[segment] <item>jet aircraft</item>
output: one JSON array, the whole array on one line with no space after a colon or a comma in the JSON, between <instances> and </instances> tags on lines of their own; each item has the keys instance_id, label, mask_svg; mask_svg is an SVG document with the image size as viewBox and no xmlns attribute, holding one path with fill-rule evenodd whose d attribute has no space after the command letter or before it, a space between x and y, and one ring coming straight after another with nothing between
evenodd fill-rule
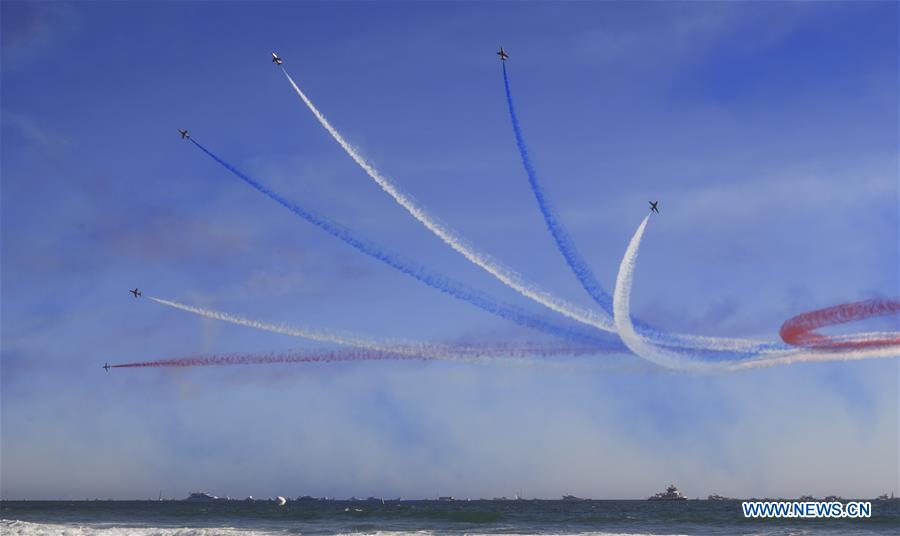
<instances>
[{"instance_id":1,"label":"jet aircraft","mask_svg":"<svg viewBox=\"0 0 900 536\"><path fill-rule=\"evenodd\" d=\"M135 298L142 296L142 294L137 287L135 289L128 291L133 294Z\"/></svg>"},{"instance_id":2,"label":"jet aircraft","mask_svg":"<svg viewBox=\"0 0 900 536\"><path fill-rule=\"evenodd\" d=\"M104 368L108 374L109 369L111 368L108 362L101 368Z\"/></svg>"},{"instance_id":3,"label":"jet aircraft","mask_svg":"<svg viewBox=\"0 0 900 536\"><path fill-rule=\"evenodd\" d=\"M190 136L187 130L183 129L178 129L178 130L181 135L182 139L185 139L190 137Z\"/></svg>"},{"instance_id":4,"label":"jet aircraft","mask_svg":"<svg viewBox=\"0 0 900 536\"><path fill-rule=\"evenodd\" d=\"M501 61L506 61L508 58L510 56L506 53L502 47L500 47L500 49L496 54L500 57Z\"/></svg>"},{"instance_id":5,"label":"jet aircraft","mask_svg":"<svg viewBox=\"0 0 900 536\"><path fill-rule=\"evenodd\" d=\"M659 213L657 206L658 205L658 201L651 201L650 204L650 208L651 212L654 212Z\"/></svg>"},{"instance_id":6,"label":"jet aircraft","mask_svg":"<svg viewBox=\"0 0 900 536\"><path fill-rule=\"evenodd\" d=\"M276 64L276 65L280 65L284 62L283 61L275 52L271 52L273 57L272 62Z\"/></svg>"}]
</instances>

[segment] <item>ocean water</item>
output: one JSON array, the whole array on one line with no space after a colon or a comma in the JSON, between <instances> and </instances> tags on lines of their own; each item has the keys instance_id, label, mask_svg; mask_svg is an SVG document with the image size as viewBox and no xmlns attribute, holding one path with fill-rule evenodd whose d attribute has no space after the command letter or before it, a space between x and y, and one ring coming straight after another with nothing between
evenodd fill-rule
<instances>
[{"instance_id":1,"label":"ocean water","mask_svg":"<svg viewBox=\"0 0 900 536\"><path fill-rule=\"evenodd\" d=\"M318 535L358 534L403 535L499 534L514 535L805 535L823 534L866 535L900 534L900 501L873 501L873 516L868 519L846 520L763 520L743 518L739 501L691 501L669 502L631 501L432 501L292 501L281 507L266 501L251 502L193 503L172 501L0 501L0 532L4 535L94 535L183 536L299 534Z\"/></svg>"}]
</instances>

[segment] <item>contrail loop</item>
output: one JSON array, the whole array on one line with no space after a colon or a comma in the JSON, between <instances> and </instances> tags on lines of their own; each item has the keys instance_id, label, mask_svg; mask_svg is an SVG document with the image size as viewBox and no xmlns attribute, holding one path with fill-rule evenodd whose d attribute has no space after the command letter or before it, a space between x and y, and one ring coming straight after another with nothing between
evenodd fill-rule
<instances>
[{"instance_id":1,"label":"contrail loop","mask_svg":"<svg viewBox=\"0 0 900 536\"><path fill-rule=\"evenodd\" d=\"M635 266L641 240L649 219L649 214L643 220L629 243L617 274L616 287L613 296L614 319L621 338L625 345L636 354L658 365L668 368L691 371L737 370L748 368L817 361L846 361L863 359L900 357L900 347L894 346L855 349L847 351L814 350L798 349L787 350L777 349L760 351L757 356L745 359L720 362L707 362L690 359L684 355L656 345L636 332L630 316L630 297Z\"/></svg>"},{"instance_id":2,"label":"contrail loop","mask_svg":"<svg viewBox=\"0 0 900 536\"><path fill-rule=\"evenodd\" d=\"M900 345L900 333L893 332L883 333L866 333L853 336L826 336L816 332L819 328L863 320L878 316L896 316L900 311L900 298L874 299L838 305L801 314L786 320L779 331L783 341L791 345L819 349L855 349L882 346Z\"/></svg>"}]
</instances>

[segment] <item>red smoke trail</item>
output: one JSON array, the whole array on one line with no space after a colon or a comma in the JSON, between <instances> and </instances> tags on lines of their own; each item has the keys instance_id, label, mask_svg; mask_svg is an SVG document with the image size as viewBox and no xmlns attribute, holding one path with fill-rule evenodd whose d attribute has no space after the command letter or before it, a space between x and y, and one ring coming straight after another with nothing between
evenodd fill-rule
<instances>
[{"instance_id":1,"label":"red smoke trail","mask_svg":"<svg viewBox=\"0 0 900 536\"><path fill-rule=\"evenodd\" d=\"M837 340L814 331L822 327L837 325L878 316L895 315L900 311L900 298L875 299L839 305L802 314L785 321L780 330L780 336L786 344L824 349L857 349L881 346L900 345L900 334L886 334L877 338L861 338L857 340Z\"/></svg>"},{"instance_id":2,"label":"red smoke trail","mask_svg":"<svg viewBox=\"0 0 900 536\"><path fill-rule=\"evenodd\" d=\"M397 353L355 349L348 350L291 352L258 354L217 354L111 365L110 368L149 368L245 365L296 363L339 362L387 360L433 360L437 358L411 354L407 351ZM567 346L563 345L545 346L531 344L515 345L500 344L491 346L460 346L457 354L448 353L445 360L459 360L493 358L542 358L558 356L579 356L609 353L609 351L586 346Z\"/></svg>"}]
</instances>

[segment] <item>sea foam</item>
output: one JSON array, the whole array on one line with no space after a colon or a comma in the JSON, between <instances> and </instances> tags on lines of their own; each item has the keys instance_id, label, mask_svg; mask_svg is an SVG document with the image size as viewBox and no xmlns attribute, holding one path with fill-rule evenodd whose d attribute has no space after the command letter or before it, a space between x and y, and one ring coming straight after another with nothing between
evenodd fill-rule
<instances>
[{"instance_id":1,"label":"sea foam","mask_svg":"<svg viewBox=\"0 0 900 536\"><path fill-rule=\"evenodd\" d=\"M0 523L0 531L4 536L9 535L34 536L40 535L69 536L218 536L238 535L243 536L264 536L290 534L299 534L296 530L287 529L275 530L263 530L248 528L224 527L160 527L125 524L121 525L105 524L52 524L2 519ZM335 536L397 536L429 536L437 533L430 531L375 531L373 532L354 532L350 533L334 532ZM558 533L540 533L539 536L652 536L648 533L579 532L562 532ZM502 536L538 536L538 533L508 533L504 532ZM492 536L492 533L465 533L469 536Z\"/></svg>"}]
</instances>

